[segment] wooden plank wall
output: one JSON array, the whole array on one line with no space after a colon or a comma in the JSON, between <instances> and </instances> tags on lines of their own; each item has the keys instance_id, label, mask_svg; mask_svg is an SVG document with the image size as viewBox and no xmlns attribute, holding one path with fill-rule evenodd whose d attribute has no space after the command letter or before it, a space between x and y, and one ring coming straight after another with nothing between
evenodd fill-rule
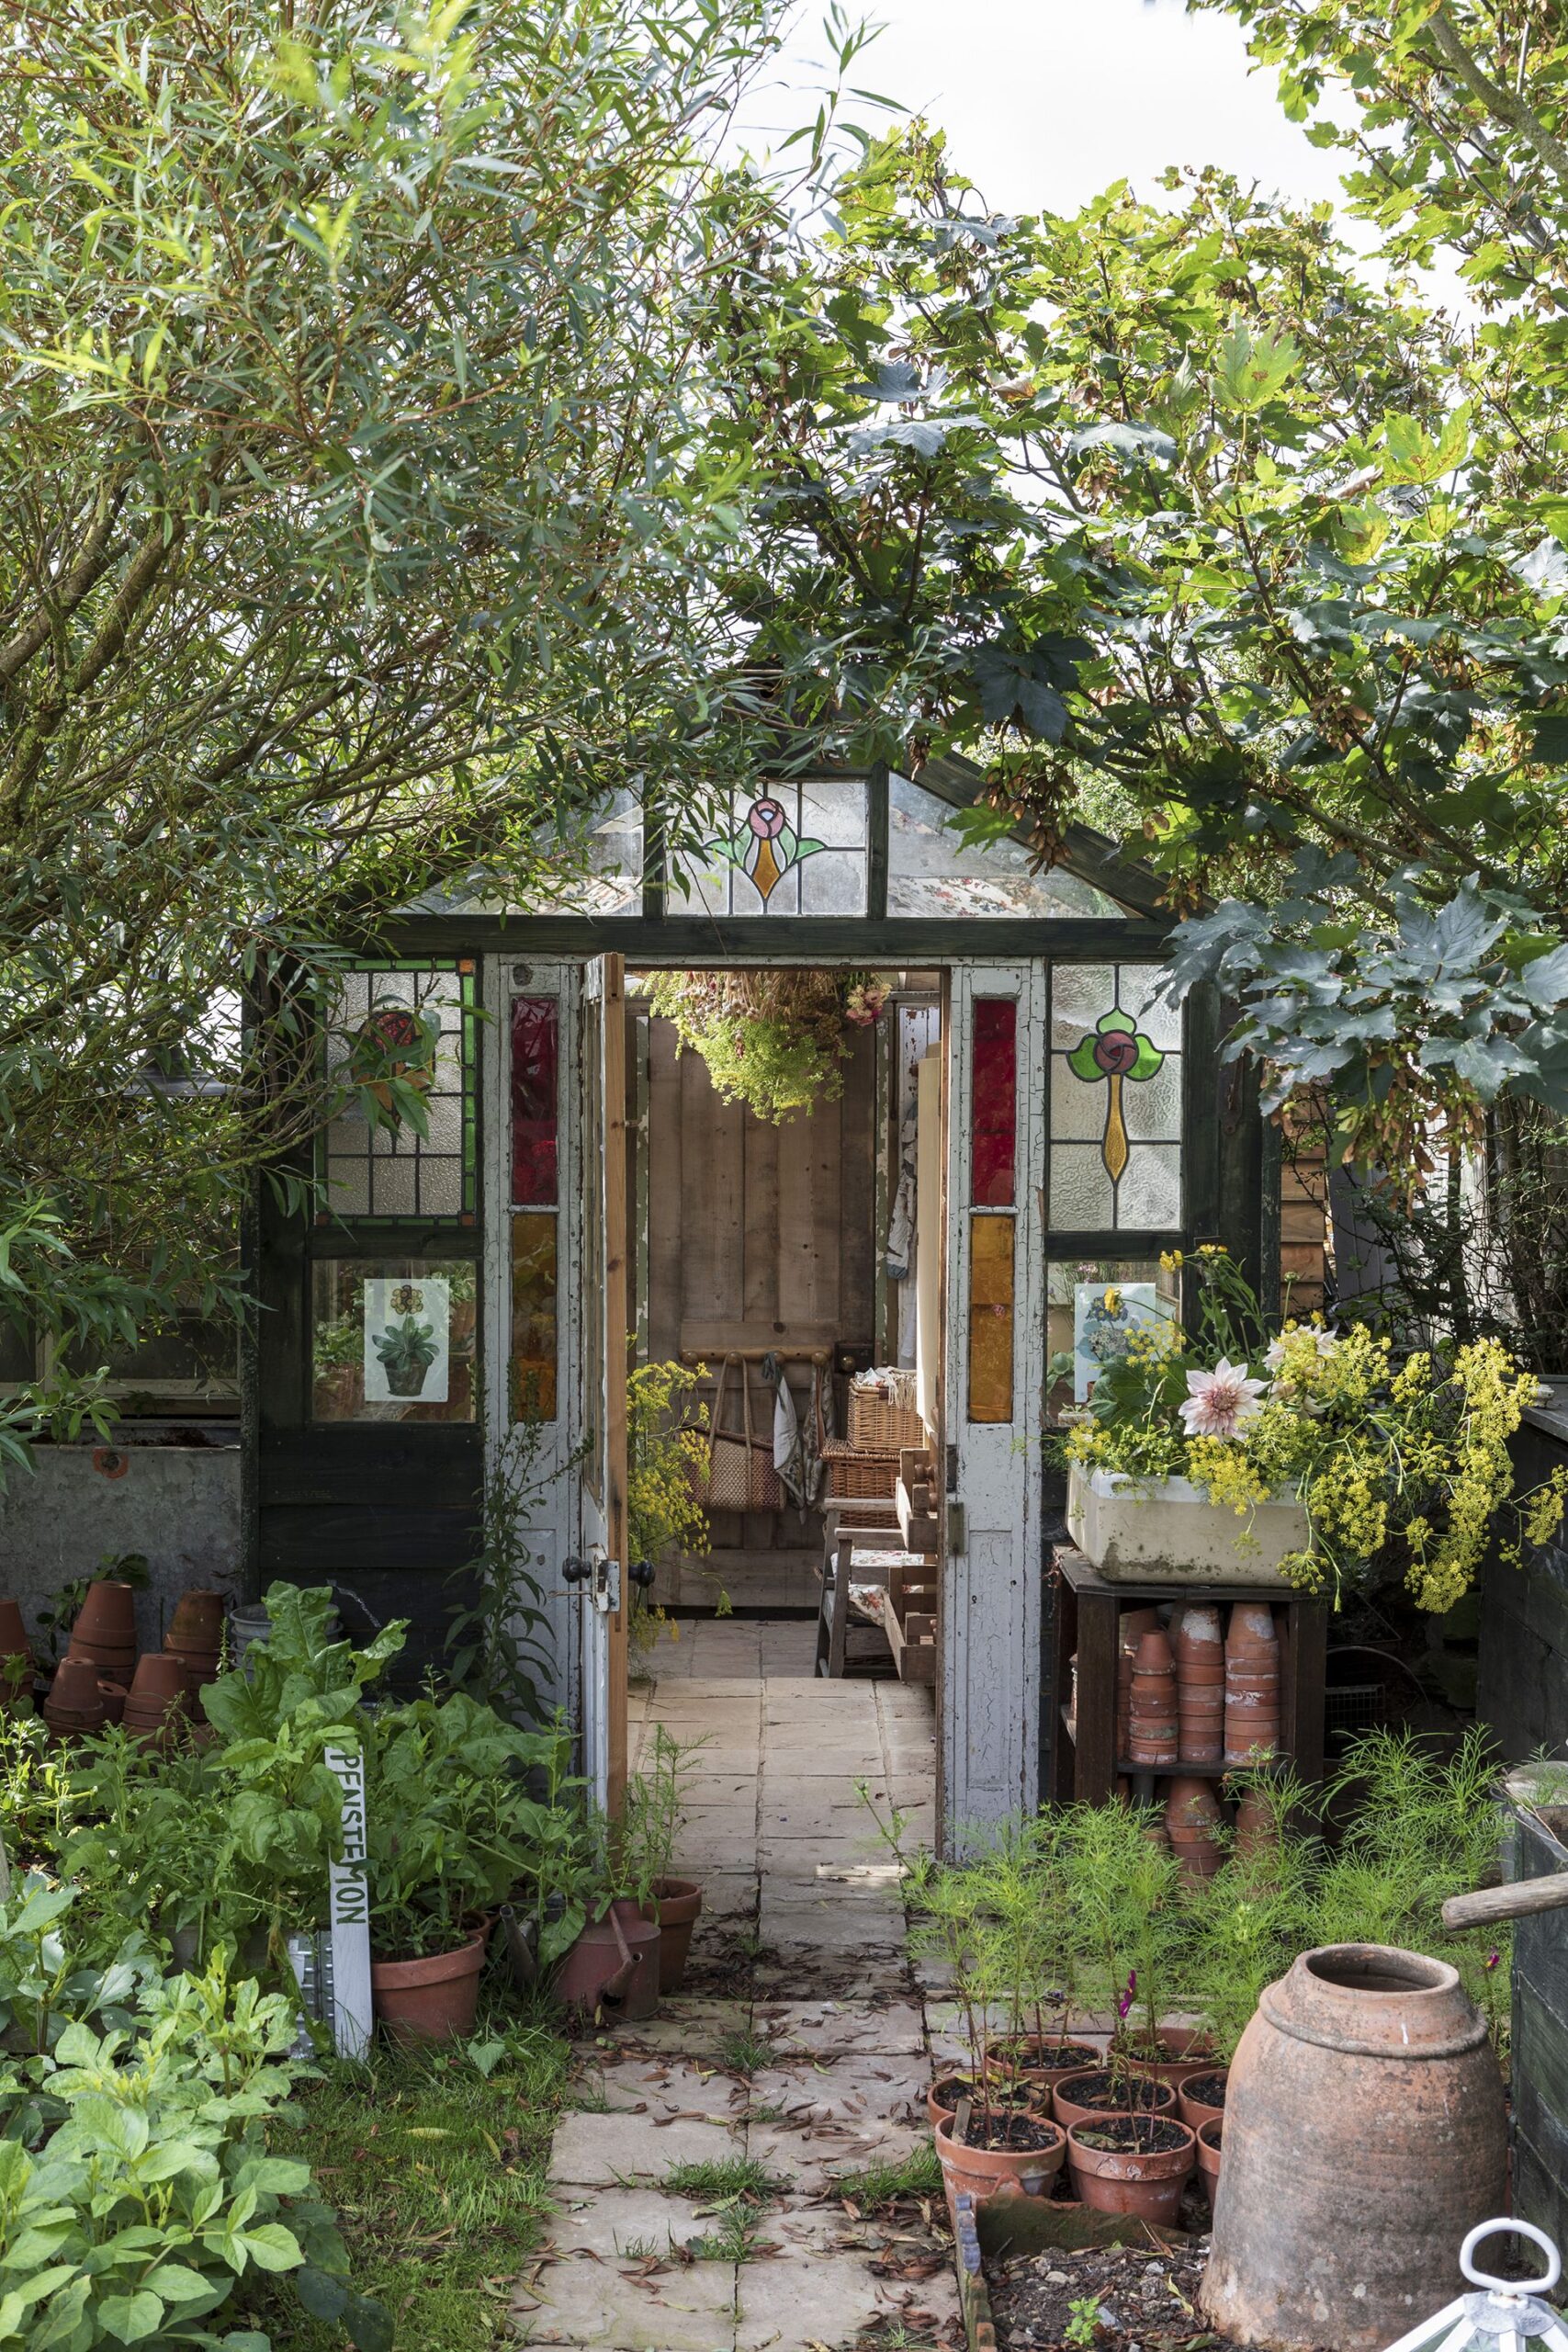
<instances>
[{"instance_id":1,"label":"wooden plank wall","mask_svg":"<svg viewBox=\"0 0 1568 2352\"><path fill-rule=\"evenodd\" d=\"M777 1128L716 1096L700 1056L679 1052L672 1025L658 1017L649 1023L648 1344L651 1359L698 1351L715 1365L727 1347L871 1345L874 1320L874 1046L869 1030L855 1033L842 1095ZM820 1518L791 1508L781 1513L716 1514L712 1523L713 1557L668 1577L656 1589L662 1598L711 1605L720 1582L735 1606L814 1605L810 1565L820 1557ZM757 1435L771 1433L771 1400L755 1377L751 1399ZM799 1412L809 1409L809 1368L799 1364L791 1373Z\"/></svg>"}]
</instances>

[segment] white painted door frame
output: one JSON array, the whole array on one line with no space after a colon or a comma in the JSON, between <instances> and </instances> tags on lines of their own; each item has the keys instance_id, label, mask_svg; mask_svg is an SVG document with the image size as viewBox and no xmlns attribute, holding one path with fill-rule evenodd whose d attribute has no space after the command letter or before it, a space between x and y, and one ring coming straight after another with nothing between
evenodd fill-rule
<instances>
[{"instance_id":1,"label":"white painted door frame","mask_svg":"<svg viewBox=\"0 0 1568 2352\"><path fill-rule=\"evenodd\" d=\"M940 1738L942 1747L943 1844L955 1852L986 1825L1033 1811L1037 1802L1044 1314L1044 1102L1046 980L1043 962L1001 963L976 959L950 967L946 1031L946 1233L944 1433L947 1452L946 1555L942 1588ZM1011 1210L974 1206L971 1183L974 1019L976 1001L997 996L1016 1001L1014 1186ZM971 1239L980 1218L1006 1215L1014 1224L1011 1420L978 1423L968 1419Z\"/></svg>"}]
</instances>

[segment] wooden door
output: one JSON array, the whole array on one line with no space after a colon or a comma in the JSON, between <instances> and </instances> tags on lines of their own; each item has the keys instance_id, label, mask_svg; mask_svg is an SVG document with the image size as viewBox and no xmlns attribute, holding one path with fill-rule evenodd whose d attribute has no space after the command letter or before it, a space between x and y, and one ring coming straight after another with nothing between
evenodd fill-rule
<instances>
[{"instance_id":1,"label":"wooden door","mask_svg":"<svg viewBox=\"0 0 1568 2352\"><path fill-rule=\"evenodd\" d=\"M582 1768L599 1804L613 1815L622 1807L626 1776L626 1538L628 1320L624 958L611 954L590 963L583 971L579 1035L579 1114L581 1235L577 1320L581 1336L580 1542L568 1575L578 1590L580 1685Z\"/></svg>"},{"instance_id":2,"label":"wooden door","mask_svg":"<svg viewBox=\"0 0 1568 2352\"><path fill-rule=\"evenodd\" d=\"M946 1231L944 1433L947 1457L946 1547L940 1634L943 1833L951 1849L967 1829L1032 1810L1036 1801L1044 1313L1043 1223L1045 985L1043 966L974 962L952 969L947 1037Z\"/></svg>"}]
</instances>

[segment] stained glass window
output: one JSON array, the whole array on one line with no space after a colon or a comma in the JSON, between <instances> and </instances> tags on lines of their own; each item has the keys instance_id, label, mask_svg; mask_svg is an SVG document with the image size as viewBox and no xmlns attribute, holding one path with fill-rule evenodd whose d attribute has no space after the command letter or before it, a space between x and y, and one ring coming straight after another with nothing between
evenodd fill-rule
<instances>
[{"instance_id":1,"label":"stained glass window","mask_svg":"<svg viewBox=\"0 0 1568 2352\"><path fill-rule=\"evenodd\" d=\"M460 959L446 967L395 963L345 972L327 1030L326 1073L342 1103L322 1136L327 1206L322 1215L362 1222L473 1220L475 1158L474 1045L476 987L472 959ZM425 1132L406 1110L406 1088L417 1092Z\"/></svg>"},{"instance_id":2,"label":"stained glass window","mask_svg":"<svg viewBox=\"0 0 1568 2352\"><path fill-rule=\"evenodd\" d=\"M1017 1001L1010 997L978 997L974 1001L970 1078L970 1178L968 1340L968 1418L972 1422L1006 1423L1012 1419L1018 1125Z\"/></svg>"},{"instance_id":3,"label":"stained glass window","mask_svg":"<svg viewBox=\"0 0 1568 2352\"><path fill-rule=\"evenodd\" d=\"M557 1419L558 1345L560 1001L557 997L521 995L512 998L510 1016L510 1098L512 1156L510 1403L513 1420L552 1420Z\"/></svg>"},{"instance_id":4,"label":"stained glass window","mask_svg":"<svg viewBox=\"0 0 1568 2352\"><path fill-rule=\"evenodd\" d=\"M1017 1119L1016 1048L1017 1003L1013 999L979 999L975 1005L973 1051L971 1200L976 1206L1012 1207L1015 1198L1015 1151Z\"/></svg>"},{"instance_id":5,"label":"stained glass window","mask_svg":"<svg viewBox=\"0 0 1568 2352\"><path fill-rule=\"evenodd\" d=\"M313 1419L325 1422L474 1421L478 1266L470 1260L387 1259L378 1261L316 1260L312 1265L311 1409Z\"/></svg>"},{"instance_id":6,"label":"stained glass window","mask_svg":"<svg viewBox=\"0 0 1568 2352\"><path fill-rule=\"evenodd\" d=\"M1060 866L1034 871L1034 856L1026 844L1006 837L970 847L953 820L957 813L944 799L895 775L889 780L887 912L892 916L997 918L1032 917L1124 919L1126 910L1093 883Z\"/></svg>"},{"instance_id":7,"label":"stained glass window","mask_svg":"<svg viewBox=\"0 0 1568 2352\"><path fill-rule=\"evenodd\" d=\"M868 786L863 779L811 780L773 783L755 792L733 794L700 848L676 853L668 908L672 914L700 910L714 915L864 915L868 905Z\"/></svg>"},{"instance_id":8,"label":"stained glass window","mask_svg":"<svg viewBox=\"0 0 1568 2352\"><path fill-rule=\"evenodd\" d=\"M1048 1216L1055 1230L1176 1229L1182 1222L1181 1139L1183 1076L1182 1025L1180 1005L1155 993L1166 967L1156 964L1054 965L1052 972Z\"/></svg>"},{"instance_id":9,"label":"stained glass window","mask_svg":"<svg viewBox=\"0 0 1568 2352\"><path fill-rule=\"evenodd\" d=\"M1014 1298L1016 1219L1010 1215L976 1216L971 1221L970 1250L968 1381L968 1419L974 1423L1006 1424L1013 1419Z\"/></svg>"}]
</instances>

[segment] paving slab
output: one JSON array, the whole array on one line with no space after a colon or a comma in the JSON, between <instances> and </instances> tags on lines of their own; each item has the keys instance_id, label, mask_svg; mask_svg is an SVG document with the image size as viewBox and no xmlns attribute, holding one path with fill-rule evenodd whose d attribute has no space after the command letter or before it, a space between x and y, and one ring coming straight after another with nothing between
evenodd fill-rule
<instances>
[{"instance_id":1,"label":"paving slab","mask_svg":"<svg viewBox=\"0 0 1568 2352\"><path fill-rule=\"evenodd\" d=\"M534 2261L514 2298L512 2319L525 2343L584 2346L604 2352L733 2352L736 2266L728 2262L671 2260L669 2249L707 2238L713 2221L699 2203L650 2189L596 2188L576 2197L565 2190L543 2259Z\"/></svg>"},{"instance_id":2,"label":"paving slab","mask_svg":"<svg viewBox=\"0 0 1568 2352\"><path fill-rule=\"evenodd\" d=\"M883 1759L878 1752L840 1745L824 1744L768 1749L765 1769L767 1778L775 1790L783 1783L829 1779L852 1784L856 1780L872 1778L882 1770Z\"/></svg>"},{"instance_id":3,"label":"paving slab","mask_svg":"<svg viewBox=\"0 0 1568 2352\"><path fill-rule=\"evenodd\" d=\"M899 1906L840 1889L846 1899L835 1905L811 1901L805 1894L795 1902L771 1902L765 1884L757 1929L762 1944L779 1952L816 1953L823 1960L855 1954L903 1952L906 1925Z\"/></svg>"},{"instance_id":4,"label":"paving slab","mask_svg":"<svg viewBox=\"0 0 1568 2352\"><path fill-rule=\"evenodd\" d=\"M572 2105L584 2110L626 2113L644 2111L656 2117L675 2115L724 2121L744 2117L746 2106L745 2089L734 2075L716 2064L653 2053L625 2052L607 2060L586 2056L574 2071L569 2093Z\"/></svg>"},{"instance_id":5,"label":"paving slab","mask_svg":"<svg viewBox=\"0 0 1568 2352\"><path fill-rule=\"evenodd\" d=\"M883 2003L823 1998L810 2001L791 2000L758 2001L753 2009L752 2032L782 2054L797 2053L818 2059L855 2052L917 2057L924 2052L924 2024L919 2005L897 1997Z\"/></svg>"},{"instance_id":6,"label":"paving slab","mask_svg":"<svg viewBox=\"0 0 1568 2352\"><path fill-rule=\"evenodd\" d=\"M802 2196L829 2194L842 2177L884 2163L900 2164L930 2142L929 2127L886 2122L843 2123L796 2128L754 2118L748 2123L747 2154Z\"/></svg>"},{"instance_id":7,"label":"paving slab","mask_svg":"<svg viewBox=\"0 0 1568 2352\"><path fill-rule=\"evenodd\" d=\"M639 2182L663 2183L673 2169L685 2164L725 2163L744 2154L744 2128L709 2120L615 2111L598 2113L574 2111L564 2114L554 2133L550 2162L551 2181L571 2185L607 2187Z\"/></svg>"},{"instance_id":8,"label":"paving slab","mask_svg":"<svg viewBox=\"0 0 1568 2352\"><path fill-rule=\"evenodd\" d=\"M785 2125L848 2124L854 2127L887 2121L917 2122L923 2114L929 2069L923 2058L863 2053L820 2062L803 2059L755 2071L751 2077L751 2104L773 2109Z\"/></svg>"},{"instance_id":9,"label":"paving slab","mask_svg":"<svg viewBox=\"0 0 1568 2352\"><path fill-rule=\"evenodd\" d=\"M717 2056L725 2041L749 2030L751 2013L750 1998L680 1996L663 2001L655 2018L626 2027L616 2038L617 2047L637 2052L658 2052L695 2060Z\"/></svg>"}]
</instances>

